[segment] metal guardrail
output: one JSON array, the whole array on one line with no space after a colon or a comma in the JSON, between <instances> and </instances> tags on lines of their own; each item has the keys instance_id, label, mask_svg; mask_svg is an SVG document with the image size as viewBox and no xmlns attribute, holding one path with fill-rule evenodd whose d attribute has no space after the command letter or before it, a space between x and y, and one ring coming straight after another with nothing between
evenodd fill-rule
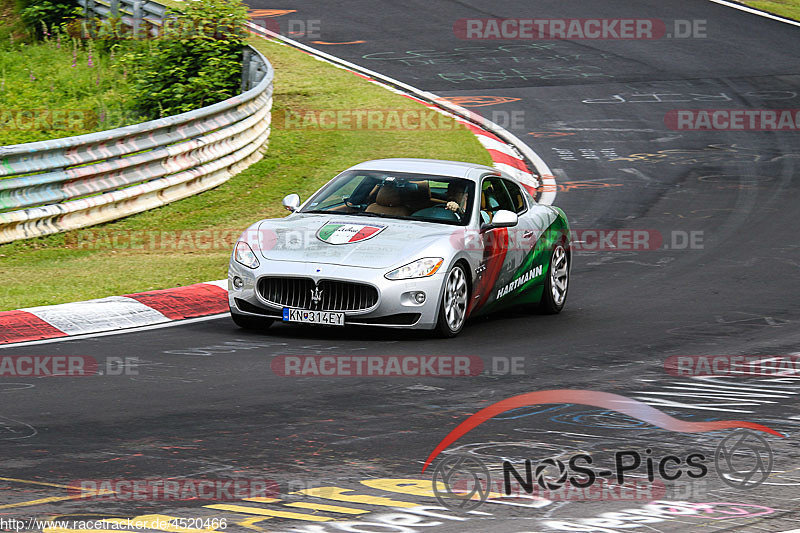
<instances>
[{"instance_id":1,"label":"metal guardrail","mask_svg":"<svg viewBox=\"0 0 800 533\"><path fill-rule=\"evenodd\" d=\"M197 110L121 128L71 137L0 147L0 243L56 233L110 221L167 204L217 186L262 157L270 131L274 71L264 56L248 45L243 55L242 94ZM93 12L102 19L115 9L124 12L130 8L131 17L125 17L132 26L140 24L144 17L159 26L167 9L151 1L119 0L105 10L98 10L96 2ZM83 0L87 10L92 8L92 0Z\"/></svg>"}]
</instances>

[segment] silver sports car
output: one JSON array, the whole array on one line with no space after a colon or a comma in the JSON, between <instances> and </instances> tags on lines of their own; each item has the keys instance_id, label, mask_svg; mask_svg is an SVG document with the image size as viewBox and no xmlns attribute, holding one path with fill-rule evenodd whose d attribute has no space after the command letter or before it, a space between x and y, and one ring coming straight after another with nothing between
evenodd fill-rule
<instances>
[{"instance_id":1,"label":"silver sports car","mask_svg":"<svg viewBox=\"0 0 800 533\"><path fill-rule=\"evenodd\" d=\"M523 303L547 313L560 313L567 297L571 260L568 220L559 208L538 204L526 186L499 170L477 164L423 159L388 159L363 162L342 172L302 204L297 194L287 195L282 204L292 213L284 218L261 220L246 230L236 243L229 265L229 305L234 323L245 328L267 328L274 320L335 326L364 325L435 330L447 338L459 333L468 317Z\"/></svg>"}]
</instances>

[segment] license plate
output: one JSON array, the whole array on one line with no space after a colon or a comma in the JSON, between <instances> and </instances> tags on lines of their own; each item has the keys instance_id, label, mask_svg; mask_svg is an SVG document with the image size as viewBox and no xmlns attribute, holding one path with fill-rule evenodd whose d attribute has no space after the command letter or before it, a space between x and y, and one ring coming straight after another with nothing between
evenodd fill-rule
<instances>
[{"instance_id":1,"label":"license plate","mask_svg":"<svg viewBox=\"0 0 800 533\"><path fill-rule=\"evenodd\" d=\"M283 321L338 326L343 326L344 322L345 314L341 312L331 312L285 308L283 310Z\"/></svg>"}]
</instances>

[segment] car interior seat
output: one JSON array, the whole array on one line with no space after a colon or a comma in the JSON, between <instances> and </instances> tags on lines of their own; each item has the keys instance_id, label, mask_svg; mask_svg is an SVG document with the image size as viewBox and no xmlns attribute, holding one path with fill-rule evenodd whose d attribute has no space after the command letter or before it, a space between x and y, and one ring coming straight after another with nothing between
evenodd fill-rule
<instances>
[{"instance_id":1,"label":"car interior seat","mask_svg":"<svg viewBox=\"0 0 800 533\"><path fill-rule=\"evenodd\" d=\"M405 189L397 186L395 182L385 182L379 190L374 203L370 204L364 212L399 216L408 216L412 213L412 209L407 205L408 199Z\"/></svg>"}]
</instances>

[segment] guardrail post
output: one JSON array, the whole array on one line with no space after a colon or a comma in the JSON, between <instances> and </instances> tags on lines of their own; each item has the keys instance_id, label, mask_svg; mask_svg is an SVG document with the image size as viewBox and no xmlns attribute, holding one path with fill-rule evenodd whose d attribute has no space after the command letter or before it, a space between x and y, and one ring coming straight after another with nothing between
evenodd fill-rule
<instances>
[{"instance_id":1,"label":"guardrail post","mask_svg":"<svg viewBox=\"0 0 800 533\"><path fill-rule=\"evenodd\" d=\"M250 71L250 67L252 60L252 53L249 48L245 47L243 51L242 72L241 91L244 92L250 89L251 81Z\"/></svg>"},{"instance_id":2,"label":"guardrail post","mask_svg":"<svg viewBox=\"0 0 800 533\"><path fill-rule=\"evenodd\" d=\"M249 90L257 85L259 80L258 75L259 70L259 66L258 62L251 59L249 66L249 73L248 78L249 84L246 90Z\"/></svg>"},{"instance_id":3,"label":"guardrail post","mask_svg":"<svg viewBox=\"0 0 800 533\"><path fill-rule=\"evenodd\" d=\"M133 0L133 6L132 10L133 14L133 35L134 39L140 38L141 25L142 21L142 16L143 8L142 10L143 0Z\"/></svg>"},{"instance_id":4,"label":"guardrail post","mask_svg":"<svg viewBox=\"0 0 800 533\"><path fill-rule=\"evenodd\" d=\"M110 9L111 17L115 18L119 16L119 0L110 0Z\"/></svg>"}]
</instances>

